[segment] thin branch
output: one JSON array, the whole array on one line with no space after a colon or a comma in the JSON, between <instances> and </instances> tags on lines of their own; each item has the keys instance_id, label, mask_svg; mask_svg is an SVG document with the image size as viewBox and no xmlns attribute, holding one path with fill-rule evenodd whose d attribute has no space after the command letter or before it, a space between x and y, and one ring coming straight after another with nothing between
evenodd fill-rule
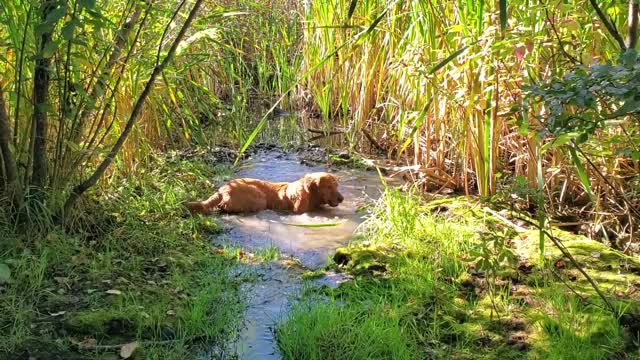
<instances>
[{"instance_id":1,"label":"thin branch","mask_svg":"<svg viewBox=\"0 0 640 360\"><path fill-rule=\"evenodd\" d=\"M327 136L331 135L344 134L344 131L342 130L328 130L330 131L325 130L309 128L307 128L307 131L316 134L322 134Z\"/></svg>"},{"instance_id":2,"label":"thin branch","mask_svg":"<svg viewBox=\"0 0 640 360\"><path fill-rule=\"evenodd\" d=\"M607 30L613 37L618 44L622 52L626 52L627 48L624 41L612 22L610 21L602 10L597 3L596 0L589 0L597 15Z\"/></svg>"},{"instance_id":3,"label":"thin branch","mask_svg":"<svg viewBox=\"0 0 640 360\"><path fill-rule=\"evenodd\" d=\"M640 212L628 198L617 188L610 182L587 155L577 144L573 139L572 143L576 150L582 154L592 168L607 185L622 198L622 199L636 215L640 219Z\"/></svg>"},{"instance_id":4,"label":"thin branch","mask_svg":"<svg viewBox=\"0 0 640 360\"><path fill-rule=\"evenodd\" d=\"M124 59L122 60L118 76L116 80L110 95L104 102L100 117L96 115L87 134L91 134L90 140L86 141L78 155L69 168L74 169L76 168L86 159L84 155L92 153L91 148L96 144L96 146L101 144L105 137L109 134L116 116L116 111L113 112L114 119L106 128L103 132L103 135L99 142L95 143L98 137L100 128L103 128L104 122L109 109L116 95L126 67L133 53L152 6L152 1L149 1L145 10L144 15L139 23L138 29L131 43L132 44ZM68 172L67 176L71 176L72 172Z\"/></svg>"},{"instance_id":5,"label":"thin branch","mask_svg":"<svg viewBox=\"0 0 640 360\"><path fill-rule=\"evenodd\" d=\"M161 63L154 67L153 71L142 92L135 103L133 110L121 134L116 142L103 161L94 172L91 176L75 187L72 191L64 206L63 215L66 215L83 193L97 182L114 160L126 140L142 110L144 104L152 89L157 77L164 69L172 59L180 43L194 19L198 11L204 0L196 0L188 16L176 37L165 58Z\"/></svg>"},{"instance_id":6,"label":"thin branch","mask_svg":"<svg viewBox=\"0 0 640 360\"><path fill-rule=\"evenodd\" d=\"M545 8L545 13L547 21L550 25L553 32L558 42L559 47L564 56L568 58L572 63L577 64L581 64L581 61L580 61L574 56L568 53L565 49L564 45L555 25L554 21L550 17L548 7Z\"/></svg>"},{"instance_id":7,"label":"thin branch","mask_svg":"<svg viewBox=\"0 0 640 360\"><path fill-rule=\"evenodd\" d=\"M161 50L163 46L164 40L169 29L171 24L173 23L179 12L185 4L187 0L182 0L173 14L164 30L160 40L156 56L156 61L155 66L157 66L160 62L160 60Z\"/></svg>"},{"instance_id":8,"label":"thin branch","mask_svg":"<svg viewBox=\"0 0 640 360\"><path fill-rule=\"evenodd\" d=\"M21 94L23 78L23 67L25 55L26 37L28 32L28 28L31 23L31 16L34 5L30 5L26 16L25 25L22 36L20 52L18 64L18 68L16 74L16 105L14 117L14 125L13 140L15 149L19 149L18 140L19 124L20 106L22 94Z\"/></svg>"},{"instance_id":9,"label":"thin branch","mask_svg":"<svg viewBox=\"0 0 640 360\"><path fill-rule=\"evenodd\" d=\"M378 150L382 152L386 152L388 150L379 144L379 143L365 128L361 129L362 132L369 142Z\"/></svg>"},{"instance_id":10,"label":"thin branch","mask_svg":"<svg viewBox=\"0 0 640 360\"><path fill-rule=\"evenodd\" d=\"M135 7L129 20L125 21L116 33L113 47L104 68L103 69L85 102L86 107L80 111L72 126L70 138L73 143L79 143L83 133L84 125L94 112L96 105L106 90L106 80L111 74L111 72L120 59L121 53L132 30L135 24L137 24L141 15L143 7L138 3ZM148 2L147 11L151 5L151 1Z\"/></svg>"}]
</instances>

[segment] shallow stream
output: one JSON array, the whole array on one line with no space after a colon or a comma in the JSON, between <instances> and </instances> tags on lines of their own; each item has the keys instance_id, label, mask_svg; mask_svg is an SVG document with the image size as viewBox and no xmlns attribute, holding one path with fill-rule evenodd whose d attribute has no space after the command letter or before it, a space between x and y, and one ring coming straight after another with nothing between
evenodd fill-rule
<instances>
[{"instance_id":1,"label":"shallow stream","mask_svg":"<svg viewBox=\"0 0 640 360\"><path fill-rule=\"evenodd\" d=\"M370 202L381 194L383 186L377 172L349 169L332 171L338 177L341 192L346 200L336 208L327 207L321 210L301 215L296 215L266 211L250 215L225 215L221 218L227 230L213 241L219 246L240 247L246 254L271 252L278 253L278 260L253 266L248 270L256 273L257 281L245 284L245 290L248 296L248 308L245 314L245 325L234 347L239 359L280 359L273 330L274 324L285 315L303 284L302 275L305 271L322 269L335 249L346 244L352 237L357 227L364 219L357 208ZM326 167L303 165L297 155L273 151L258 153L244 163L234 177L249 177L272 181L295 181L308 172L327 171ZM335 286L348 279L340 273L329 272L323 277L313 281L317 285Z\"/></svg>"}]
</instances>

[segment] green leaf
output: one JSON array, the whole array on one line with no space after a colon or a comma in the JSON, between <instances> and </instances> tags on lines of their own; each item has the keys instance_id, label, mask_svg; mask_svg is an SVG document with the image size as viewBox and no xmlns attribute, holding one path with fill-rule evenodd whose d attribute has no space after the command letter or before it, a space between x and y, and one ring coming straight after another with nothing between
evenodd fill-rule
<instances>
[{"instance_id":1,"label":"green leaf","mask_svg":"<svg viewBox=\"0 0 640 360\"><path fill-rule=\"evenodd\" d=\"M382 20L386 15L388 11L388 8L387 8L374 20L366 30L363 35L366 35L372 32Z\"/></svg>"},{"instance_id":2,"label":"green leaf","mask_svg":"<svg viewBox=\"0 0 640 360\"><path fill-rule=\"evenodd\" d=\"M58 21L66 15L67 10L66 6L59 6L54 9L50 12L48 13L46 18L45 23L50 24L54 26Z\"/></svg>"},{"instance_id":3,"label":"green leaf","mask_svg":"<svg viewBox=\"0 0 640 360\"><path fill-rule=\"evenodd\" d=\"M485 1L484 0L480 0L479 3L478 9L478 13L476 19L477 25L476 23L478 33L482 33L483 28L484 14Z\"/></svg>"},{"instance_id":4,"label":"green leaf","mask_svg":"<svg viewBox=\"0 0 640 360\"><path fill-rule=\"evenodd\" d=\"M410 144L411 144L413 137L423 122L425 118L429 108L433 100L433 97L428 100L423 109L418 116L414 125L411 132L403 144L402 149L401 147L400 153L403 153Z\"/></svg>"},{"instance_id":5,"label":"green leaf","mask_svg":"<svg viewBox=\"0 0 640 360\"><path fill-rule=\"evenodd\" d=\"M576 167L580 180L583 186L587 192L591 200L593 201L594 196L591 189L589 180L588 176L580 159L577 154L576 149L573 145L569 149L573 162Z\"/></svg>"},{"instance_id":6,"label":"green leaf","mask_svg":"<svg viewBox=\"0 0 640 360\"><path fill-rule=\"evenodd\" d=\"M47 58L49 58L53 56L60 45L61 44L60 39L59 39L55 41L51 41L46 44L42 51L42 57Z\"/></svg>"},{"instance_id":7,"label":"green leaf","mask_svg":"<svg viewBox=\"0 0 640 360\"><path fill-rule=\"evenodd\" d=\"M500 27L502 32L504 32L506 28L507 20L507 1L505 0L500 0L499 6L500 12Z\"/></svg>"},{"instance_id":8,"label":"green leaf","mask_svg":"<svg viewBox=\"0 0 640 360\"><path fill-rule=\"evenodd\" d=\"M63 39L67 41L71 41L72 40L75 29L75 28L78 23L77 19L74 18L63 26L61 30L61 35Z\"/></svg>"},{"instance_id":9,"label":"green leaf","mask_svg":"<svg viewBox=\"0 0 640 360\"><path fill-rule=\"evenodd\" d=\"M544 144L541 148L541 153L545 152L551 148L556 148L565 144L569 142L572 138L577 136L577 134L573 133L563 133L551 141Z\"/></svg>"},{"instance_id":10,"label":"green leaf","mask_svg":"<svg viewBox=\"0 0 640 360\"><path fill-rule=\"evenodd\" d=\"M433 74L445 66L454 59L456 58L466 50L470 45L468 45L459 49L440 62L434 67L429 71L429 74Z\"/></svg>"},{"instance_id":11,"label":"green leaf","mask_svg":"<svg viewBox=\"0 0 640 360\"><path fill-rule=\"evenodd\" d=\"M327 227L332 227L341 225L345 223L347 221L338 221L340 222L324 223L312 223L308 224L292 223L283 223L286 225L300 227L312 228Z\"/></svg>"},{"instance_id":12,"label":"green leaf","mask_svg":"<svg viewBox=\"0 0 640 360\"><path fill-rule=\"evenodd\" d=\"M577 144L581 144L587 141L589 136L590 135L586 132L583 133L582 133L576 138L576 142Z\"/></svg>"},{"instance_id":13,"label":"green leaf","mask_svg":"<svg viewBox=\"0 0 640 360\"><path fill-rule=\"evenodd\" d=\"M636 113L640 110L640 100L636 100L635 98L630 98L632 99L629 99L613 113L607 117L610 118L615 118L627 115L627 114Z\"/></svg>"},{"instance_id":14,"label":"green leaf","mask_svg":"<svg viewBox=\"0 0 640 360\"><path fill-rule=\"evenodd\" d=\"M351 19L353 14L354 14L357 4L357 0L351 0L350 5L348 10L347 19Z\"/></svg>"},{"instance_id":15,"label":"green leaf","mask_svg":"<svg viewBox=\"0 0 640 360\"><path fill-rule=\"evenodd\" d=\"M82 7L89 9L95 8L96 4L96 0L78 0L78 4Z\"/></svg>"},{"instance_id":16,"label":"green leaf","mask_svg":"<svg viewBox=\"0 0 640 360\"><path fill-rule=\"evenodd\" d=\"M11 280L11 271L7 264L4 263L0 263L0 284L9 283Z\"/></svg>"}]
</instances>

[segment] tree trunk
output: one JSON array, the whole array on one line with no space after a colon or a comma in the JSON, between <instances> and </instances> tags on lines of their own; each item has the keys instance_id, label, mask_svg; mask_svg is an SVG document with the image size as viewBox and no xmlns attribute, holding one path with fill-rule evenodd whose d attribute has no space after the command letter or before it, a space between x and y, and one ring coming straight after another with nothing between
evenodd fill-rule
<instances>
[{"instance_id":1,"label":"tree trunk","mask_svg":"<svg viewBox=\"0 0 640 360\"><path fill-rule=\"evenodd\" d=\"M135 104L131 114L121 134L114 145L105 158L91 176L82 182L73 189L63 208L63 216L66 216L73 206L83 193L97 182L111 164L122 147L132 129L153 86L157 77L164 69L172 59L178 46L195 17L198 10L204 0L196 0L188 16L172 44L166 56L163 61L155 66L150 77Z\"/></svg>"},{"instance_id":2,"label":"tree trunk","mask_svg":"<svg viewBox=\"0 0 640 360\"><path fill-rule=\"evenodd\" d=\"M627 37L627 49L635 49L637 44L638 38L638 25L640 4L640 0L629 0L629 4L628 23L629 27Z\"/></svg>"},{"instance_id":3,"label":"tree trunk","mask_svg":"<svg viewBox=\"0 0 640 360\"><path fill-rule=\"evenodd\" d=\"M47 180L47 130L48 126L47 113L49 82L50 61L49 54L44 54L44 50L52 40L51 30L46 30L40 34L38 49L35 62L33 102L34 100L34 110L33 114L34 132L31 136L34 136L33 159L33 168L31 184L38 188L42 189L45 185ZM47 17L55 8L54 2L46 1L42 3L41 12L41 18L43 22L46 21Z\"/></svg>"},{"instance_id":4,"label":"tree trunk","mask_svg":"<svg viewBox=\"0 0 640 360\"><path fill-rule=\"evenodd\" d=\"M5 105L5 99L1 83L0 86L0 156L2 159L3 169L2 173L6 184L5 190L14 201L14 206L16 200L20 198L20 193L18 183L17 166L12 152L10 148L11 136L11 129L10 129L8 116Z\"/></svg>"}]
</instances>

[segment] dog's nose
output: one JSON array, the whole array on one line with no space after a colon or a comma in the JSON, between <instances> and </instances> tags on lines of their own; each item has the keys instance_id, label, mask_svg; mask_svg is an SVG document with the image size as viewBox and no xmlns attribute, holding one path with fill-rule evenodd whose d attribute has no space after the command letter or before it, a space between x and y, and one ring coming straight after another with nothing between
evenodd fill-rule
<instances>
[{"instance_id":1,"label":"dog's nose","mask_svg":"<svg viewBox=\"0 0 640 360\"><path fill-rule=\"evenodd\" d=\"M343 202L344 198L341 194L338 194L338 201L339 203Z\"/></svg>"}]
</instances>

